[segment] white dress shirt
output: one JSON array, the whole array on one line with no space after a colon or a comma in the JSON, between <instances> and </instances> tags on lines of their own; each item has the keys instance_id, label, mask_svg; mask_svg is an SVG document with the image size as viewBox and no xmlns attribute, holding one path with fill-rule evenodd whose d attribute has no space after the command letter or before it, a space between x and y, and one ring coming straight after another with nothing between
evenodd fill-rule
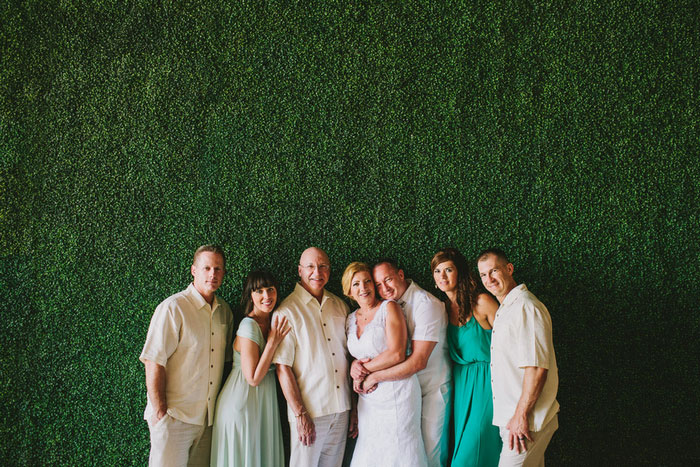
<instances>
[{"instance_id":1,"label":"white dress shirt","mask_svg":"<svg viewBox=\"0 0 700 467\"><path fill-rule=\"evenodd\" d=\"M417 373L423 394L433 391L451 380L451 366L446 336L447 328L447 316L444 304L435 297L417 285L414 281L408 280L409 285L398 301L404 312L407 323L409 341L414 340L420 341L437 342L424 369Z\"/></svg>"},{"instance_id":2,"label":"white dress shirt","mask_svg":"<svg viewBox=\"0 0 700 467\"><path fill-rule=\"evenodd\" d=\"M547 378L541 394L537 400L528 420L530 430L539 431L559 412L559 405L556 398L558 386L558 372L553 344L551 317L546 307L522 283L509 292L496 313L492 332L491 361L493 397L493 424L502 427L508 423L514 414L522 392L525 367L536 367L548 369Z\"/></svg>"}]
</instances>

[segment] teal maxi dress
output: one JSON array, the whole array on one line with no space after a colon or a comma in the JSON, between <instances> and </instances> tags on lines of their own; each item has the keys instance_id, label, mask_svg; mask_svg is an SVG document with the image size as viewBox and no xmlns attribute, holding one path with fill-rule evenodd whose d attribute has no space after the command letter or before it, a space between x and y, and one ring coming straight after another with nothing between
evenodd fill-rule
<instances>
[{"instance_id":1,"label":"teal maxi dress","mask_svg":"<svg viewBox=\"0 0 700 467\"><path fill-rule=\"evenodd\" d=\"M454 386L453 415L454 449L451 466L498 466L502 443L498 427L492 425L493 409L490 363L491 330L484 330L473 316L469 321L462 326L449 325L447 334L450 355L453 361L452 378Z\"/></svg>"},{"instance_id":2,"label":"teal maxi dress","mask_svg":"<svg viewBox=\"0 0 700 467\"><path fill-rule=\"evenodd\" d=\"M211 466L232 467L242 466L249 467L269 467L284 466L284 452L277 397L274 366L272 366L260 384L256 387L250 386L241 371L241 354L234 349L233 368L218 397L212 435ZM259 347L261 355L266 344L259 326L252 318L245 317L241 322L237 335L254 341Z\"/></svg>"}]
</instances>

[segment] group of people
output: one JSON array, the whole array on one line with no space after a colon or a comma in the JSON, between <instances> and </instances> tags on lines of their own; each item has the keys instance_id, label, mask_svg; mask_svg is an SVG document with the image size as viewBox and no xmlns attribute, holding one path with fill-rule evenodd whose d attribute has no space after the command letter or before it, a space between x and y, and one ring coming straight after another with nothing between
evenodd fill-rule
<instances>
[{"instance_id":1,"label":"group of people","mask_svg":"<svg viewBox=\"0 0 700 467\"><path fill-rule=\"evenodd\" d=\"M393 260L382 260L372 266L356 261L346 267L341 280L343 292L357 308L351 314L347 302L326 290L332 268L326 252L313 246L302 253L298 267L299 281L290 295L278 303L279 284L269 272L253 271L248 275L240 303L243 316L234 335L233 312L216 293L225 273L225 255L219 246L205 245L195 251L191 272L194 280L187 289L168 298L156 307L140 359L145 365L148 400L144 417L149 425L151 444L149 466L283 466L285 462L275 376L286 399L290 433L290 466L341 466L348 437L357 438L350 466L478 466L544 465L544 452L558 424L557 370L549 311L523 284L518 285L513 278L514 267L500 249L487 249L477 257L478 278L461 252L449 247L435 254L430 264L439 299L408 278ZM219 392L226 363L233 360L232 368Z\"/></svg>"}]
</instances>

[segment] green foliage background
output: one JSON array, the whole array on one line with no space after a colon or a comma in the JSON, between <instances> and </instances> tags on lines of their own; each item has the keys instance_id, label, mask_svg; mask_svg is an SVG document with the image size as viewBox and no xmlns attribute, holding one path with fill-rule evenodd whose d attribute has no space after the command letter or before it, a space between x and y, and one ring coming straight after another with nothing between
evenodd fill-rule
<instances>
[{"instance_id":1,"label":"green foliage background","mask_svg":"<svg viewBox=\"0 0 700 467\"><path fill-rule=\"evenodd\" d=\"M152 312L161 299L186 287L191 252L202 243L219 242L228 250L230 270L220 295L236 304L245 274L253 267L268 267L281 278L285 295L293 286L298 255L309 244L324 247L335 266L330 288L339 293L340 272L349 261L396 256L409 275L427 287L433 286L427 262L440 246L454 245L471 257L484 247L500 245L511 254L518 277L547 304L552 314L560 376L561 425L547 453L548 465L686 465L698 462L700 249L698 242L700 179L699 169L700 9L698 1L647 1L273 2L71 1L5 1L0 8L0 220L2 227L0 258L0 457L5 465L145 465L148 451L143 368L138 359Z\"/></svg>"}]
</instances>

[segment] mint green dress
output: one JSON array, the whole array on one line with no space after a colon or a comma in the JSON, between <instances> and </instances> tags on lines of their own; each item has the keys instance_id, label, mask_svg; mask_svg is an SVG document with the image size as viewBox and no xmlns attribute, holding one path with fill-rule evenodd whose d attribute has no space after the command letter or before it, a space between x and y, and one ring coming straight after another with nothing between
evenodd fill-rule
<instances>
[{"instance_id":1,"label":"mint green dress","mask_svg":"<svg viewBox=\"0 0 700 467\"><path fill-rule=\"evenodd\" d=\"M460 327L449 324L447 335L450 355L454 363L452 370L452 378L454 386L453 415L454 449L451 466L498 466L502 443L498 428L492 424L493 410L490 363L491 330L484 330L473 316L467 323Z\"/></svg>"},{"instance_id":2,"label":"mint green dress","mask_svg":"<svg viewBox=\"0 0 700 467\"><path fill-rule=\"evenodd\" d=\"M211 466L232 467L242 466L249 467L269 467L284 466L284 453L277 397L274 367L272 366L260 384L256 387L250 386L242 373L241 366L241 354L234 349L233 369L218 396L212 435ZM236 335L253 340L259 347L261 355L266 344L259 326L252 318L245 317L241 322Z\"/></svg>"}]
</instances>

